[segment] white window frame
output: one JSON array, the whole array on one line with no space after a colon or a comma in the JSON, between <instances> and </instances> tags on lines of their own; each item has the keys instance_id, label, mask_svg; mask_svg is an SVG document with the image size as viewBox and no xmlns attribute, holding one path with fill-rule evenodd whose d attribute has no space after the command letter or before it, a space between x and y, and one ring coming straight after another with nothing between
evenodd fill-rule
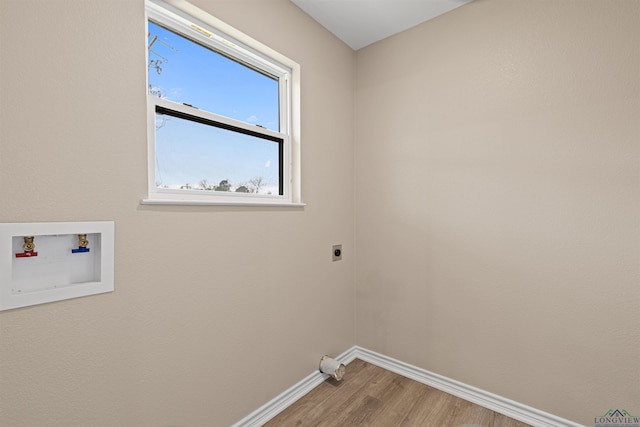
<instances>
[{"instance_id":1,"label":"white window frame","mask_svg":"<svg viewBox=\"0 0 640 427\"><path fill-rule=\"evenodd\" d=\"M142 200L143 204L237 205L272 206L304 206L300 199L299 128L299 65L190 4L182 2L179 9L159 0L146 0L145 28L150 20L212 48L277 78L279 82L279 107L280 132L275 131L157 97L148 93L148 73L145 87L147 93L148 185L148 197ZM267 195L263 194L156 188L155 134L156 112L157 108L169 110L212 122L283 140L281 184L283 195ZM147 57L145 63L148 64L148 49L145 49Z\"/></svg>"}]
</instances>

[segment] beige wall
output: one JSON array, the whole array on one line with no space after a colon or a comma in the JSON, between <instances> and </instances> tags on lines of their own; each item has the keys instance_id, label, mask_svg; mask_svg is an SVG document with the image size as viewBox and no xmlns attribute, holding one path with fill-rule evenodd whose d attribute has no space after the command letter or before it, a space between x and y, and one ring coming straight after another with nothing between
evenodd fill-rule
<instances>
[{"instance_id":1,"label":"beige wall","mask_svg":"<svg viewBox=\"0 0 640 427\"><path fill-rule=\"evenodd\" d=\"M640 111L640 1L540 1L478 0L427 23L357 52L356 98L357 344L557 415L592 426L594 417L611 408L625 408L633 414L640 413L639 169Z\"/></svg>"},{"instance_id":2,"label":"beige wall","mask_svg":"<svg viewBox=\"0 0 640 427\"><path fill-rule=\"evenodd\" d=\"M114 220L116 224L116 292L0 313L0 426L223 426L241 418L316 369L321 355L341 353L354 344L354 290L353 87L354 53L287 0L197 1L196 5L302 64L303 196L306 208L151 207L138 204L146 193L145 32L143 1L87 0L0 0L0 222ZM331 245L344 244L344 261L331 263Z\"/></svg>"},{"instance_id":3,"label":"beige wall","mask_svg":"<svg viewBox=\"0 0 640 427\"><path fill-rule=\"evenodd\" d=\"M196 5L302 64L303 196L306 209L140 206L146 187L144 12L143 1L0 0L0 222L111 220L116 221L116 293L0 312L0 424L8 426L210 426L234 422L314 370L321 354L343 352L354 343L589 426L593 417L614 406L640 413L639 280L638 178L640 122L639 2L633 1L539 2L480 0L355 54L286 0L192 0ZM331 264L329 250L333 243L344 243L344 261ZM354 321L354 274L357 288L356 325Z\"/></svg>"}]
</instances>

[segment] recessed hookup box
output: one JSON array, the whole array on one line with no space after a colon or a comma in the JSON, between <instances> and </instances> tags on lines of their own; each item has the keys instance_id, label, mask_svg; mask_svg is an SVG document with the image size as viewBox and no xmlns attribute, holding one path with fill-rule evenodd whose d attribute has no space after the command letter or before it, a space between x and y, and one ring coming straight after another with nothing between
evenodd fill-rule
<instances>
[{"instance_id":1,"label":"recessed hookup box","mask_svg":"<svg viewBox=\"0 0 640 427\"><path fill-rule=\"evenodd\" d=\"M0 223L0 311L114 291L114 221L93 222L4 223Z\"/></svg>"}]
</instances>

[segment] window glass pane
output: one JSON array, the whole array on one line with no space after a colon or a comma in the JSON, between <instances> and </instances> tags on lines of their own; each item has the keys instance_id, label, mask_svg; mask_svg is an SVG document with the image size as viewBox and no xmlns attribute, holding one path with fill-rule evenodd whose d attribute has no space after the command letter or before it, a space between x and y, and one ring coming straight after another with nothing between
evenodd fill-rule
<instances>
[{"instance_id":1,"label":"window glass pane","mask_svg":"<svg viewBox=\"0 0 640 427\"><path fill-rule=\"evenodd\" d=\"M148 45L149 61L148 65L149 93L175 102L188 104L197 108L245 122L262 126L279 132L279 101L278 80L266 75L149 21L148 26Z\"/></svg>"},{"instance_id":2,"label":"window glass pane","mask_svg":"<svg viewBox=\"0 0 640 427\"><path fill-rule=\"evenodd\" d=\"M165 114L156 113L156 187L161 188L241 192L262 194L281 195L281 150L282 142L277 142L220 128Z\"/></svg>"}]
</instances>

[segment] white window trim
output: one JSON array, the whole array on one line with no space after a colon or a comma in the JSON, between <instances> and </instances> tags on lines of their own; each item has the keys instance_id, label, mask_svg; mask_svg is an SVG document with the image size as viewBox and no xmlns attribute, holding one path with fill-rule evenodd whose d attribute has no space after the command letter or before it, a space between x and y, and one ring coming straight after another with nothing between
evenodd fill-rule
<instances>
[{"instance_id":1,"label":"white window trim","mask_svg":"<svg viewBox=\"0 0 640 427\"><path fill-rule=\"evenodd\" d=\"M281 133L262 128L258 129L251 125L240 121L199 110L147 94L148 176L148 197L141 200L141 204L180 205L229 205L252 206L304 206L301 200L300 185L300 66L288 58L260 43L189 3L179 0L146 0L145 28L149 19L174 27L188 30L193 29L188 35L208 44L213 40L216 48L257 66L280 78L280 98L286 97L288 108L281 108L280 115ZM283 161L283 195L269 195L192 190L176 190L157 188L155 182L155 115L156 105L186 114L195 115L243 129L254 131L284 139ZM148 80L144 88L148 91Z\"/></svg>"}]
</instances>

